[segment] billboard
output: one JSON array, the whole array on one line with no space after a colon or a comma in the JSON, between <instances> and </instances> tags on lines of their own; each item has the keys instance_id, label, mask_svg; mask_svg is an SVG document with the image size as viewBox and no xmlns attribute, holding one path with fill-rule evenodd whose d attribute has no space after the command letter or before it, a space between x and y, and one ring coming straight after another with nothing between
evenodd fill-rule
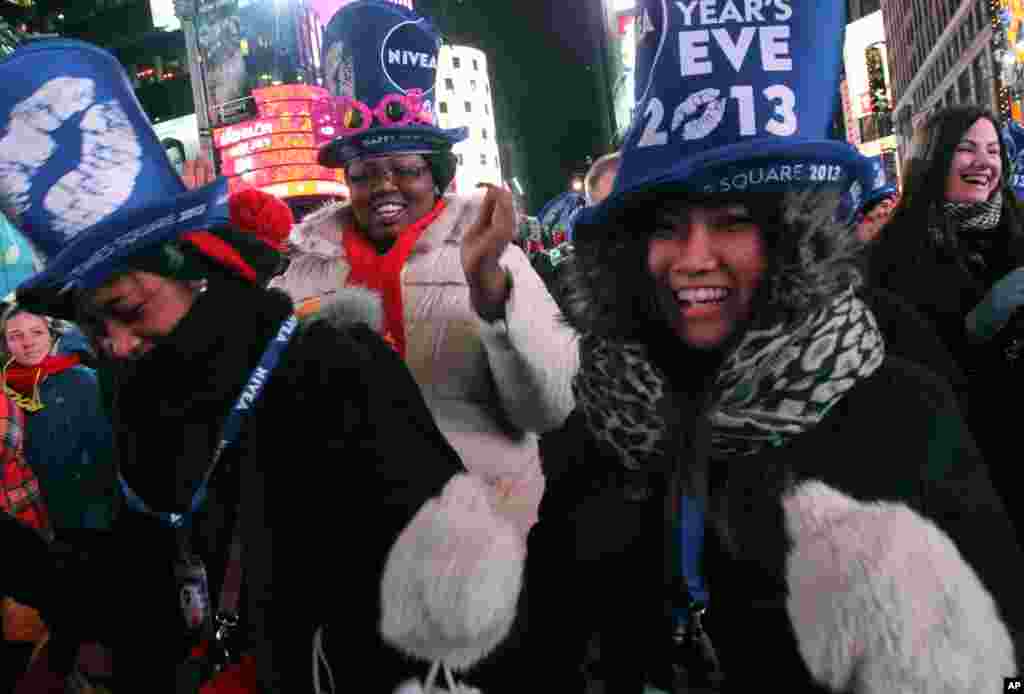
<instances>
[{"instance_id":1,"label":"billboard","mask_svg":"<svg viewBox=\"0 0 1024 694\"><path fill-rule=\"evenodd\" d=\"M616 131L623 136L632 121L635 99L635 74L637 33L636 28L637 19L632 1L619 0L616 8L618 12L616 19L617 43L620 49L621 62L618 66L613 89L613 99L616 122Z\"/></svg>"},{"instance_id":2,"label":"billboard","mask_svg":"<svg viewBox=\"0 0 1024 694\"><path fill-rule=\"evenodd\" d=\"M151 0L150 5L154 29L168 31L175 31L181 28L180 22L175 12L174 5L174 0Z\"/></svg>"},{"instance_id":3,"label":"billboard","mask_svg":"<svg viewBox=\"0 0 1024 694\"><path fill-rule=\"evenodd\" d=\"M196 17L197 43L204 62L207 97L210 107L214 108L245 96L246 76L242 47L240 18L238 12L238 0L198 0Z\"/></svg>"},{"instance_id":4,"label":"billboard","mask_svg":"<svg viewBox=\"0 0 1024 694\"><path fill-rule=\"evenodd\" d=\"M197 158L200 154L200 144L198 122L196 114L192 113L181 117L158 122L153 124L153 128L168 154L172 164L180 174L185 160Z\"/></svg>"},{"instance_id":5,"label":"billboard","mask_svg":"<svg viewBox=\"0 0 1024 694\"><path fill-rule=\"evenodd\" d=\"M213 130L214 146L219 156L222 174L228 177L230 190L234 191L250 187L255 187L283 198L313 195L347 196L343 172L339 169L328 169L317 165L318 148L335 136L335 117L327 91L319 87L302 84L291 84L253 90L252 94L258 113L257 118Z\"/></svg>"},{"instance_id":6,"label":"billboard","mask_svg":"<svg viewBox=\"0 0 1024 694\"><path fill-rule=\"evenodd\" d=\"M355 0L309 0L308 4L319 16L321 21L326 24L340 8L351 3ZM388 0L396 4L400 5L414 10L413 0Z\"/></svg>"},{"instance_id":7,"label":"billboard","mask_svg":"<svg viewBox=\"0 0 1024 694\"><path fill-rule=\"evenodd\" d=\"M885 36L882 12L877 11L847 25L843 53L848 94L853 117L856 121L871 113L871 107L868 66L866 56L867 49L873 45L881 44L883 66L887 64L884 42ZM887 83L891 84L887 76Z\"/></svg>"}]
</instances>

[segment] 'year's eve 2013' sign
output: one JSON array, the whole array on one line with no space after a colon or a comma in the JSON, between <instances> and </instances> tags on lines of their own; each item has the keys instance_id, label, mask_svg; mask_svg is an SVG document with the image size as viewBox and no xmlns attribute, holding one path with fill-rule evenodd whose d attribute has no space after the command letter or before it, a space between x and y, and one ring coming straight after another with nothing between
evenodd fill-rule
<instances>
[{"instance_id":1,"label":"'year's eve 2013' sign","mask_svg":"<svg viewBox=\"0 0 1024 694\"><path fill-rule=\"evenodd\" d=\"M638 55L647 52L646 60L638 58L638 65L651 66L648 73L637 75L637 102L642 111L633 126L640 129L636 146L655 148L674 142L705 142L708 148L761 136L789 137L805 130L818 131L824 137L832 117L834 91L821 91L830 71L838 76L838 47L834 57L813 50L814 44L821 45L822 32L833 32L835 45L841 47L844 11L837 10L838 21L830 16L838 2L802 2L795 0L653 0L644 3L638 26Z\"/></svg>"}]
</instances>

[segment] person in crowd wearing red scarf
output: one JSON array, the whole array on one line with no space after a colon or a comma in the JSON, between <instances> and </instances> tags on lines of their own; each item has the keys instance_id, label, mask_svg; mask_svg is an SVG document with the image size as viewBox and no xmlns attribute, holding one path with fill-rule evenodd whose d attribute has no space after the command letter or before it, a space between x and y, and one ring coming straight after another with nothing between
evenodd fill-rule
<instances>
[{"instance_id":1,"label":"person in crowd wearing red scarf","mask_svg":"<svg viewBox=\"0 0 1024 694\"><path fill-rule=\"evenodd\" d=\"M270 284L286 291L299 305L308 306L348 285L367 287L383 296L385 337L406 361L440 427L471 473L513 489L522 511L520 525L525 534L536 522L545 484L539 457L538 434L559 428L574 408L571 385L578 361L577 337L560 320L560 310L523 251L514 243L518 230L512 192L494 185L482 185L468 193L447 194L458 164L451 147L465 137L464 129L445 130L423 123L418 116L405 125L387 125L374 121L365 131L340 137L320 150L320 164L344 170L351 193L350 201L329 204L305 218L290 235L295 251L287 271ZM352 100L339 100L343 111Z\"/></svg>"},{"instance_id":2,"label":"person in crowd wearing red scarf","mask_svg":"<svg viewBox=\"0 0 1024 694\"><path fill-rule=\"evenodd\" d=\"M6 393L25 413L26 428L25 445L27 461L38 477L55 526L65 528L109 528L115 508L115 478L111 426L103 405L96 373L81 362L90 360L88 348L80 334L60 322L30 312L23 307L13 306L0 318L0 333L3 337L3 383Z\"/></svg>"}]
</instances>

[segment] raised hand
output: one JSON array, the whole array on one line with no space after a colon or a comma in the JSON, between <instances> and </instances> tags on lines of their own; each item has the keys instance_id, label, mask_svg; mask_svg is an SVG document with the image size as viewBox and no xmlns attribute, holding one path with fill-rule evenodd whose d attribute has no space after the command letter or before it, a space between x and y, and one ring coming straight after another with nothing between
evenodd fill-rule
<instances>
[{"instance_id":1,"label":"raised hand","mask_svg":"<svg viewBox=\"0 0 1024 694\"><path fill-rule=\"evenodd\" d=\"M481 317L489 321L497 320L504 315L504 308L511 290L510 280L505 270L500 266L499 261L509 244L514 241L517 232L515 208L511 192L496 186L483 184L488 188L478 219L463 236L461 251L462 263L474 308Z\"/></svg>"}]
</instances>

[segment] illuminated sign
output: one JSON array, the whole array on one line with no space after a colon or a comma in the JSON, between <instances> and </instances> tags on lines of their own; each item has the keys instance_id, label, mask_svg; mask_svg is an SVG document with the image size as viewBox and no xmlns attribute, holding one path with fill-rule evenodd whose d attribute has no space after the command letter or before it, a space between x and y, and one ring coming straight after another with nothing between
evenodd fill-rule
<instances>
[{"instance_id":1,"label":"illuminated sign","mask_svg":"<svg viewBox=\"0 0 1024 694\"><path fill-rule=\"evenodd\" d=\"M336 122L329 93L325 89L311 85L291 84L253 90L252 95L261 115L257 118L217 129L213 132L214 144L220 154L221 173L228 177L231 191L255 187L281 197L325 195L348 197L343 170L323 168L317 164L318 147L336 137Z\"/></svg>"},{"instance_id":2,"label":"illuminated sign","mask_svg":"<svg viewBox=\"0 0 1024 694\"><path fill-rule=\"evenodd\" d=\"M886 59L884 43L886 39L884 29L883 16L880 10L847 24L844 42L844 56L845 74L851 99L852 115L856 121L872 112L870 95L871 91L869 69L866 52L869 47L877 46L881 52L883 66Z\"/></svg>"},{"instance_id":3,"label":"illuminated sign","mask_svg":"<svg viewBox=\"0 0 1024 694\"><path fill-rule=\"evenodd\" d=\"M883 152L896 150L898 146L895 134L871 142L858 144L858 148L862 155L869 157L881 155Z\"/></svg>"},{"instance_id":4,"label":"illuminated sign","mask_svg":"<svg viewBox=\"0 0 1024 694\"><path fill-rule=\"evenodd\" d=\"M252 95L257 104L262 104L270 102L295 100L300 101L310 101L325 100L329 98L329 93L325 88L309 85L288 84L252 90Z\"/></svg>"},{"instance_id":5,"label":"illuminated sign","mask_svg":"<svg viewBox=\"0 0 1024 694\"><path fill-rule=\"evenodd\" d=\"M239 175L250 171L292 164L317 164L318 149L283 149L272 151L263 151L248 156L232 159L224 159L222 169L222 174L228 176Z\"/></svg>"},{"instance_id":6,"label":"illuminated sign","mask_svg":"<svg viewBox=\"0 0 1024 694\"><path fill-rule=\"evenodd\" d=\"M314 180L323 180L339 182L344 182L344 172L340 169L331 169L311 164L298 164L251 171L243 174L237 178L252 186L263 188L270 185L295 181Z\"/></svg>"},{"instance_id":7,"label":"illuminated sign","mask_svg":"<svg viewBox=\"0 0 1024 694\"><path fill-rule=\"evenodd\" d=\"M281 149L308 149L317 147L313 133L283 133L281 134L265 136L247 140L222 151L221 155L226 159L234 159L247 156L257 152Z\"/></svg>"},{"instance_id":8,"label":"illuminated sign","mask_svg":"<svg viewBox=\"0 0 1024 694\"><path fill-rule=\"evenodd\" d=\"M262 118L269 118L293 116L309 116L313 114L316 109L316 102L308 100L284 100L279 101L260 103L258 106L259 116Z\"/></svg>"},{"instance_id":9,"label":"illuminated sign","mask_svg":"<svg viewBox=\"0 0 1024 694\"><path fill-rule=\"evenodd\" d=\"M260 188L277 198L291 198L332 196L339 198L348 198L348 186L343 183L339 183L335 181L291 181L287 183L277 183ZM251 187L239 178L232 178L227 188L232 192L249 187ZM236 180L237 184L231 185Z\"/></svg>"},{"instance_id":10,"label":"illuminated sign","mask_svg":"<svg viewBox=\"0 0 1024 694\"><path fill-rule=\"evenodd\" d=\"M314 132L313 120L307 116L299 117L261 118L226 127L215 129L213 133L215 147L221 149L251 139L275 134L281 132Z\"/></svg>"}]
</instances>

